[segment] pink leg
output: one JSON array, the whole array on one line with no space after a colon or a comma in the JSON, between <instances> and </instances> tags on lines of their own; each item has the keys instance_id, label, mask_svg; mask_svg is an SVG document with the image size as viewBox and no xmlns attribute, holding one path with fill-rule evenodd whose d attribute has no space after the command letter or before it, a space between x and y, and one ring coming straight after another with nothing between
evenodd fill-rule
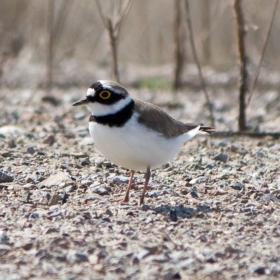
<instances>
[{"instance_id":1,"label":"pink leg","mask_svg":"<svg viewBox=\"0 0 280 280\"><path fill-rule=\"evenodd\" d=\"M148 167L146 172L145 179L145 183L142 194L140 200L139 205L140 205L144 204L144 200L145 194L150 178L150 167Z\"/></svg>"},{"instance_id":2,"label":"pink leg","mask_svg":"<svg viewBox=\"0 0 280 280\"><path fill-rule=\"evenodd\" d=\"M133 179L135 172L134 170L131 170L131 174L130 179L126 192L124 199L113 200L112 202L128 203L129 201L129 194L133 181Z\"/></svg>"},{"instance_id":3,"label":"pink leg","mask_svg":"<svg viewBox=\"0 0 280 280\"><path fill-rule=\"evenodd\" d=\"M130 179L126 192L125 196L122 202L129 202L129 193L132 185L133 179L135 172L134 170L131 170L131 174Z\"/></svg>"}]
</instances>

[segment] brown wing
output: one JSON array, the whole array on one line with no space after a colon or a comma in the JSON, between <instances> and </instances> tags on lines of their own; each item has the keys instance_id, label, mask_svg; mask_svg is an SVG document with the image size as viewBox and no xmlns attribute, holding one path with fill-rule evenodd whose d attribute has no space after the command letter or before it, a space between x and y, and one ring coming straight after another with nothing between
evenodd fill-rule
<instances>
[{"instance_id":1,"label":"brown wing","mask_svg":"<svg viewBox=\"0 0 280 280\"><path fill-rule=\"evenodd\" d=\"M200 124L185 123L178 121L173 118L160 108L152 104L136 100L135 101L135 110L140 116L138 120L141 124L142 123L148 127L155 130L160 133L164 135L165 137L170 138L176 137L185 133L193 129ZM203 125L200 130L210 133L208 132L213 129L209 127L203 127Z\"/></svg>"}]
</instances>

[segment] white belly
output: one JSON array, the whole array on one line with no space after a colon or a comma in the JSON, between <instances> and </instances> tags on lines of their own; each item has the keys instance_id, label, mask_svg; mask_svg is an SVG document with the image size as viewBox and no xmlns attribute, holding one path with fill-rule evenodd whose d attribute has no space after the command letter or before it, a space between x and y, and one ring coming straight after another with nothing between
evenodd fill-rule
<instances>
[{"instance_id":1,"label":"white belly","mask_svg":"<svg viewBox=\"0 0 280 280\"><path fill-rule=\"evenodd\" d=\"M136 122L136 117L132 117L123 127L111 127L93 122L89 122L89 131L94 140L96 146L104 155L108 159L114 163L123 167L137 171L146 171L147 167L155 168L160 166L174 158L178 153L183 143L188 140L185 134L176 138L168 139L150 129L148 129L143 125Z\"/></svg>"}]
</instances>

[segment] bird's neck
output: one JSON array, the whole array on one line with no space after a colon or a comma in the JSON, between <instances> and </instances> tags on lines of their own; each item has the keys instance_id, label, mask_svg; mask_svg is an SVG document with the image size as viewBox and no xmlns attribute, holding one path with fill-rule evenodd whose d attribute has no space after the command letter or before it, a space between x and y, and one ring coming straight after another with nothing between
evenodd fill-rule
<instances>
[{"instance_id":1,"label":"bird's neck","mask_svg":"<svg viewBox=\"0 0 280 280\"><path fill-rule=\"evenodd\" d=\"M134 107L134 102L131 98L131 100L128 104L118 111L114 113L103 115L91 115L89 120L90 122L94 122L111 127L120 127L124 126L126 122L130 119L133 113Z\"/></svg>"}]
</instances>

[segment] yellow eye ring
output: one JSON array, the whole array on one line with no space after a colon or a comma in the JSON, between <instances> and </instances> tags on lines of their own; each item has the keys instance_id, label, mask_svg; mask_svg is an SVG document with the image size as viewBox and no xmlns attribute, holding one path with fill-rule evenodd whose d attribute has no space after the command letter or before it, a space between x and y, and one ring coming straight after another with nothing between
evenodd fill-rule
<instances>
[{"instance_id":1,"label":"yellow eye ring","mask_svg":"<svg viewBox=\"0 0 280 280\"><path fill-rule=\"evenodd\" d=\"M104 90L106 91L102 91L99 95L101 98L105 100L110 98L111 94L111 92Z\"/></svg>"}]
</instances>

